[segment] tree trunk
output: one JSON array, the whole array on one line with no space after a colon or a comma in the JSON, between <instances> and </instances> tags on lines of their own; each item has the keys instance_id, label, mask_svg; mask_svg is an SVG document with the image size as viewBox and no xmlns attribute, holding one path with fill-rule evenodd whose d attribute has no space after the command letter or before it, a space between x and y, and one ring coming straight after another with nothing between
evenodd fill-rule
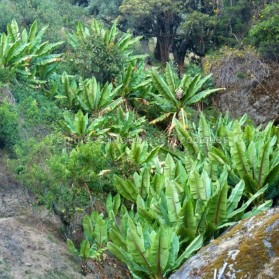
<instances>
[{"instance_id":1,"label":"tree trunk","mask_svg":"<svg viewBox=\"0 0 279 279\"><path fill-rule=\"evenodd\" d=\"M178 66L178 68L179 76L182 77L185 71L184 68L184 61L186 53L186 51L184 52L174 52L174 59L176 63Z\"/></svg>"},{"instance_id":2,"label":"tree trunk","mask_svg":"<svg viewBox=\"0 0 279 279\"><path fill-rule=\"evenodd\" d=\"M159 61L160 60L161 60L160 48L158 40L158 37L157 39L156 46L154 50L154 58Z\"/></svg>"},{"instance_id":3,"label":"tree trunk","mask_svg":"<svg viewBox=\"0 0 279 279\"><path fill-rule=\"evenodd\" d=\"M171 51L173 43L173 35L171 35L165 34L167 35L162 35L157 37L157 44L156 49L158 45L159 54L158 56L161 62L165 65L169 60L169 55ZM155 57L155 52L154 55Z\"/></svg>"},{"instance_id":4,"label":"tree trunk","mask_svg":"<svg viewBox=\"0 0 279 279\"><path fill-rule=\"evenodd\" d=\"M174 59L178 66L179 75L182 77L185 71L184 68L184 62L186 53L189 48L190 50L190 46L186 40L182 39L178 40L176 40L174 50Z\"/></svg>"}]
</instances>

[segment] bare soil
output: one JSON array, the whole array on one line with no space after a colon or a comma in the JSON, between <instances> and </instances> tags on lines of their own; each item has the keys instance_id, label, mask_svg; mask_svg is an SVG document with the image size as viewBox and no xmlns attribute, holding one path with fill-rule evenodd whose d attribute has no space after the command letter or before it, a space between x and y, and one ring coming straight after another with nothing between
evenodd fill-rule
<instances>
[{"instance_id":1,"label":"bare soil","mask_svg":"<svg viewBox=\"0 0 279 279\"><path fill-rule=\"evenodd\" d=\"M80 263L78 258L74 258L68 251L65 243L61 237L60 232L62 225L59 218L42 207L34 207L32 204L32 195L21 185L17 183L10 177L6 168L6 156L0 151L0 253L0 279L63 279L102 278L130 278L127 270L114 259L107 256L105 262L99 263L90 262L89 266L92 271L83 277L80 272Z\"/></svg>"}]
</instances>

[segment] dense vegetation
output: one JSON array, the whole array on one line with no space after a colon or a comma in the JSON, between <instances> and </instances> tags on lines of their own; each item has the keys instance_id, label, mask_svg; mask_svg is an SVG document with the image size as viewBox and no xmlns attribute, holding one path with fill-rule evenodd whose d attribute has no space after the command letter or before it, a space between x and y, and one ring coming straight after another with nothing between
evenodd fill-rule
<instances>
[{"instance_id":1,"label":"dense vegetation","mask_svg":"<svg viewBox=\"0 0 279 279\"><path fill-rule=\"evenodd\" d=\"M228 1L139 1L135 0L113 1L66 1L32 0L26 1L6 0L1 2L0 43L0 148L8 150L10 155L9 166L15 177L37 196L37 204L45 205L59 215L64 225L63 234L72 253L82 259L82 272L86 273L88 259L101 260L107 250L126 265L134 278L166 278L197 250L241 219L255 215L276 204L279 194L279 129L270 123L264 127L257 127L245 116L235 120L214 110L209 97L213 94L221 94L222 88L215 88L211 75L204 74L199 66L188 64L185 72L182 66L187 51L203 56L212 53L225 45L236 48L240 54L245 44L252 44L261 55L267 58L277 59L279 38L278 1ZM83 215L82 222L84 238L79 244L70 240L75 218L79 214ZM145 40L157 37L153 50L146 54L142 51ZM155 68L145 61L148 55L152 58ZM174 55L174 61L169 61L171 51ZM92 19L93 14L104 21Z\"/></svg>"}]
</instances>

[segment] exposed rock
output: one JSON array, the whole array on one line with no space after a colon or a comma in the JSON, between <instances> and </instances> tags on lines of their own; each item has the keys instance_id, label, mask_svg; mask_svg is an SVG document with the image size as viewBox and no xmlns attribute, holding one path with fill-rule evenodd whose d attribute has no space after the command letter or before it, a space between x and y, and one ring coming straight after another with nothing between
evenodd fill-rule
<instances>
[{"instance_id":1,"label":"exposed rock","mask_svg":"<svg viewBox=\"0 0 279 279\"><path fill-rule=\"evenodd\" d=\"M217 88L218 87L226 88L225 92L217 93L214 98L213 98L218 109L224 113L228 112L233 117L239 117L246 113L256 124L265 124L269 121L279 121L279 63L266 63L260 60L255 53L250 50L246 50L241 52L237 51L233 51L226 54L220 59L214 62L209 70L213 73Z\"/></svg>"},{"instance_id":2,"label":"exposed rock","mask_svg":"<svg viewBox=\"0 0 279 279\"><path fill-rule=\"evenodd\" d=\"M278 278L279 270L279 207L268 211L260 215L241 221L237 224L228 230L221 236L202 249L194 256L190 259L175 273L169 278L173 279L205 279L214 278L214 272L219 271L225 266L223 278L236 278L267 279Z\"/></svg>"}]
</instances>

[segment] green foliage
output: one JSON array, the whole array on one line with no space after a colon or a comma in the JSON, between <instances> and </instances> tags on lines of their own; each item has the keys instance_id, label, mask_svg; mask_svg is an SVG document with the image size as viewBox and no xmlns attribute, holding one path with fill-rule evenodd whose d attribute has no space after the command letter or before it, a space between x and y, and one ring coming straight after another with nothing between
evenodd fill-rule
<instances>
[{"instance_id":1,"label":"green foliage","mask_svg":"<svg viewBox=\"0 0 279 279\"><path fill-rule=\"evenodd\" d=\"M7 27L7 33L2 33L0 39L0 67L16 73L30 79L33 83L40 83L47 79L53 72L57 66L57 62L61 61L61 54L52 54L52 52L60 46L62 42L53 43L53 44L46 42L42 42L42 38L47 28L46 26L39 30L36 21L31 25L29 32L25 29L20 33L18 24L14 19ZM41 79L41 81L37 79Z\"/></svg>"},{"instance_id":2,"label":"green foliage","mask_svg":"<svg viewBox=\"0 0 279 279\"><path fill-rule=\"evenodd\" d=\"M67 244L68 248L72 254L80 256L82 260L82 264L86 264L89 258L90 259L98 260L106 249L105 245L107 242L108 235L107 228L107 224L104 218L103 214L99 214L96 212L92 212L89 217L87 214L83 219L82 223L85 239L81 242L80 247L80 251L78 252L73 243L70 239L67 239Z\"/></svg>"},{"instance_id":3,"label":"green foliage","mask_svg":"<svg viewBox=\"0 0 279 279\"><path fill-rule=\"evenodd\" d=\"M216 28L214 33L215 37L215 41L218 47L219 46L224 44L232 46L239 45L242 39L246 36L250 26L250 22L252 17L253 11L253 6L249 7L248 3L244 0L239 0L234 2L228 1L230 0L225 0L222 6L221 2L219 7L216 12L217 14Z\"/></svg>"},{"instance_id":4,"label":"green foliage","mask_svg":"<svg viewBox=\"0 0 279 279\"><path fill-rule=\"evenodd\" d=\"M183 38L187 43L191 45L191 49L196 53L203 56L210 48L214 47L214 43L213 39L214 33L213 31L216 25L216 17L203 13L199 11L194 11L191 13L186 15L184 22L180 25L179 30L179 35L183 34Z\"/></svg>"},{"instance_id":5,"label":"green foliage","mask_svg":"<svg viewBox=\"0 0 279 279\"><path fill-rule=\"evenodd\" d=\"M48 133L54 130L58 126L58 122L63 116L61 109L51 100L41 92L38 92L38 89L33 89L29 87L27 83L16 83L11 88L14 97L17 103L18 112L20 116L21 120L21 129L27 137L32 137L34 136L40 138L44 137Z\"/></svg>"},{"instance_id":6,"label":"green foliage","mask_svg":"<svg viewBox=\"0 0 279 279\"><path fill-rule=\"evenodd\" d=\"M120 11L124 19L123 21L128 24L129 28L133 28L137 34L141 34L147 37L157 37L157 45L155 53L155 58L159 60L164 64L169 60L169 56L176 34L177 29L181 21L181 14L185 11L185 7L187 4L180 0L171 1L167 0L154 1L154 0L125 0L121 2ZM135 7L139 7L136 10Z\"/></svg>"},{"instance_id":7,"label":"green foliage","mask_svg":"<svg viewBox=\"0 0 279 279\"><path fill-rule=\"evenodd\" d=\"M15 144L16 144L19 139L19 121L18 114L14 106L10 105L9 103L0 101L0 148L4 148L5 147L10 148Z\"/></svg>"},{"instance_id":8,"label":"green foliage","mask_svg":"<svg viewBox=\"0 0 279 279\"><path fill-rule=\"evenodd\" d=\"M132 47L140 38L118 32L116 21L109 30L95 19L90 27L78 24L76 32L67 35L73 50L71 63L79 67L77 76L69 75L65 72L60 76L56 71L57 62L61 60L61 54L53 54L62 44L41 41L46 28L39 29L35 21L28 30L20 31L15 20L7 27L7 34L2 32L0 43L0 65L3 82L17 82L12 91L18 104L12 106L4 102L0 107L0 146L14 146L15 158L9 162L17 179L29 188L38 198L38 203L44 203L60 216L66 229L65 236L69 237L71 224L77 214L93 207L96 199L103 201L109 191L106 202L106 213L93 212L82 219L84 238L77 249L72 241L68 239L67 244L73 254L80 257L84 269L89 259L100 260L106 248L127 266L135 278L165 278L212 238L219 236L227 227L246 217L253 216L269 208L279 194L279 130L270 123L265 127L255 127L248 122L245 116L238 120L231 121L228 117L208 118L202 113L195 119L188 113L188 109L219 89L212 89L208 84L211 75L203 77L197 68L180 78L168 63L164 74L160 74L154 69L147 70L141 56L133 55ZM223 15L223 21L229 23L230 35L235 41L247 31L241 29L244 23L249 21L250 13L244 20L246 7L241 0L228 6L228 1L224 1L224 8L209 1L183 3L179 1L129 1L122 2L121 9L125 17L135 22L135 26L152 26L148 32L155 31L162 62L167 60L167 52L172 48L182 12L190 13L185 22L185 32L192 37L192 48L205 53L208 49L203 41L208 39L215 45L216 34L211 33L213 26L218 30L220 21L214 14ZM175 128L171 145L166 142L167 135L157 127L150 127L146 120L147 111L157 117L152 123L169 120L169 132ZM241 13L240 21L234 21L228 11L234 14ZM19 84L19 76L29 77L26 84ZM22 141L16 142L18 130L22 136ZM27 89L29 84L37 85L34 90ZM30 4L42 5L36 0L31 0ZM140 9L134 9L135 2L140 5ZM212 10L214 5L218 6L217 11ZM21 129L17 127L20 118ZM166 43L165 37L172 38Z\"/></svg>"},{"instance_id":9,"label":"green foliage","mask_svg":"<svg viewBox=\"0 0 279 279\"><path fill-rule=\"evenodd\" d=\"M122 85L118 86L117 88L113 88L112 84L106 83L101 89L99 84L93 76L93 78L84 82L82 86L83 89L78 97L78 101L82 109L87 112L96 113L100 114L100 115L108 113L114 110L118 106L122 103L122 98L115 98L117 95L119 90Z\"/></svg>"},{"instance_id":10,"label":"green foliage","mask_svg":"<svg viewBox=\"0 0 279 279\"><path fill-rule=\"evenodd\" d=\"M220 89L205 89L204 86L206 82L210 77L212 75L208 75L202 78L201 74L197 74L194 78L190 75L184 75L182 79L179 79L178 75L172 68L170 64L167 64L165 72L165 78L164 78L154 70L152 71L153 91L153 97L155 106L158 108L161 114L161 115L150 123L154 124L167 118L170 117L179 119L183 117L187 108L197 103L202 100L206 97L213 93L222 90Z\"/></svg>"},{"instance_id":11,"label":"green foliage","mask_svg":"<svg viewBox=\"0 0 279 279\"><path fill-rule=\"evenodd\" d=\"M67 107L71 109L76 108L81 109L85 112L90 113L94 115L102 115L110 112L117 108L122 102L122 98L116 98L120 88L121 88L121 85L115 88L114 89L112 83L107 83L103 86L93 77L90 79L84 79L86 80L79 79L78 84L73 77L64 72L61 78L61 85L59 81L57 81L52 85L53 89L52 90L57 92L56 98L62 101Z\"/></svg>"},{"instance_id":12,"label":"green foliage","mask_svg":"<svg viewBox=\"0 0 279 279\"><path fill-rule=\"evenodd\" d=\"M189 156L203 160L208 158L209 162L212 166L206 164L205 168L215 170L211 175L212 179L218 179L213 175L225 167L229 172L229 180L234 186L242 178L245 182L245 196L250 197L263 187L269 185L269 192L273 192L273 196L278 194L278 180L273 174L278 172L279 157L277 128L272 126L272 124L267 125L265 129L261 130L250 125L244 126L246 118L244 117L240 120L230 121L220 118L213 126L208 122L202 114L198 126L193 125L190 130L186 130L179 122L176 122L176 129L179 140L185 149L185 153Z\"/></svg>"},{"instance_id":13,"label":"green foliage","mask_svg":"<svg viewBox=\"0 0 279 279\"><path fill-rule=\"evenodd\" d=\"M134 61L130 62L127 66L121 73L118 77L116 83L121 86L119 94L124 98L134 102L137 97L143 98L147 97L150 91L151 85L151 80L149 76L149 71L145 70L145 64L143 59L138 61Z\"/></svg>"},{"instance_id":14,"label":"green foliage","mask_svg":"<svg viewBox=\"0 0 279 279\"><path fill-rule=\"evenodd\" d=\"M3 84L8 83L10 83L8 82L14 81L15 77L14 73L13 73L7 69L3 68L0 67L0 84L5 83Z\"/></svg>"},{"instance_id":15,"label":"green foliage","mask_svg":"<svg viewBox=\"0 0 279 279\"><path fill-rule=\"evenodd\" d=\"M71 151L68 157L65 165L66 169L66 178L70 180L75 186L84 188L89 187L89 190L93 192L101 192L104 190L111 190L111 185L109 180L111 176L106 176L106 169L109 173L110 165L108 160L106 159L103 148L103 143L99 141L92 142L88 142L87 144L81 144Z\"/></svg>"},{"instance_id":16,"label":"green foliage","mask_svg":"<svg viewBox=\"0 0 279 279\"><path fill-rule=\"evenodd\" d=\"M3 0L5 1L1 1L0 6L1 13L0 28L0 32L4 32L6 29L7 24L11 22L14 18L18 16L18 13L15 12L16 7L14 3L13 5L9 0Z\"/></svg>"},{"instance_id":17,"label":"green foliage","mask_svg":"<svg viewBox=\"0 0 279 279\"><path fill-rule=\"evenodd\" d=\"M139 168L142 166L150 165L159 152L161 147L160 145L153 148L149 145L147 141L142 140L138 137L137 137L131 141L131 144L128 144L128 142L124 142L119 136L115 141L108 143L105 148L106 149L106 153L109 158L117 163L124 162L135 167ZM126 171L130 171L129 167ZM125 168L125 163L124 166Z\"/></svg>"},{"instance_id":18,"label":"green foliage","mask_svg":"<svg viewBox=\"0 0 279 279\"><path fill-rule=\"evenodd\" d=\"M73 55L73 63L76 65L78 73L85 77L90 77L94 75L100 83L111 82L118 76L127 64L129 62L137 59L140 57L132 55L132 48L135 43L140 40L140 37L133 38L132 34L124 34L120 36L116 26L116 20L110 29L105 29L100 21L94 19L89 28L85 27L81 24L78 24L76 31L72 34L68 34L69 43L74 50Z\"/></svg>"},{"instance_id":19,"label":"green foliage","mask_svg":"<svg viewBox=\"0 0 279 279\"><path fill-rule=\"evenodd\" d=\"M108 129L102 129L101 126L105 119L101 118L98 118L94 120L89 124L88 114L83 114L81 110L80 110L74 115L74 119L71 113L67 111L64 113L64 117L65 121L62 124L70 134L73 137L78 141L85 141L86 137L102 135L108 131Z\"/></svg>"},{"instance_id":20,"label":"green foliage","mask_svg":"<svg viewBox=\"0 0 279 279\"><path fill-rule=\"evenodd\" d=\"M110 191L112 187L110 181L110 175L103 171L111 168L110 162L105 157L103 151L103 143L96 141L78 145L69 151L61 134L52 134L44 138L41 142L37 142L33 139L16 145L15 149L16 159L10 161L9 165L14 170L17 179L38 197L38 202L45 204L59 215L66 226L70 225L76 212L88 206L92 201L92 192L96 194L103 191Z\"/></svg>"},{"instance_id":21,"label":"green foliage","mask_svg":"<svg viewBox=\"0 0 279 279\"><path fill-rule=\"evenodd\" d=\"M96 15L101 18L106 18L106 20L111 20L117 18L117 16L119 13L119 7L122 1L123 0L113 0L115 1L107 0L89 0L88 3L87 9L90 14L95 15Z\"/></svg>"},{"instance_id":22,"label":"green foliage","mask_svg":"<svg viewBox=\"0 0 279 279\"><path fill-rule=\"evenodd\" d=\"M192 253L202 247L202 237L200 236L193 240L184 252L180 255L178 255L179 249L181 244L177 236L173 227L162 227L154 229L137 218L134 221L129 215L127 211L122 218L122 227L120 227L114 222L110 231L110 237L112 241L108 243L108 249L120 260L126 263L134 278L166 278L166 275L176 268L181 265L181 263L191 256Z\"/></svg>"},{"instance_id":23,"label":"green foliage","mask_svg":"<svg viewBox=\"0 0 279 279\"><path fill-rule=\"evenodd\" d=\"M110 120L110 122L106 124L106 127L110 127L109 130L109 135L117 137L118 135L122 138L128 139L132 139L139 135L144 133L144 125L145 125L147 121L145 117L138 117L135 112L131 111L124 112L122 108L118 108L115 114L109 117L106 118Z\"/></svg>"},{"instance_id":24,"label":"green foliage","mask_svg":"<svg viewBox=\"0 0 279 279\"><path fill-rule=\"evenodd\" d=\"M78 251L73 243L70 239L67 239L67 245L69 250L73 255L78 256L82 259L82 273L86 276L87 268L87 261L90 259L98 260L102 260L102 254L107 250L108 232L110 225L110 218L104 218L104 214L100 214L96 211L94 211L89 215L83 217L82 225L83 229L84 237L80 244L80 251ZM121 203L120 195L116 195L113 199L110 193L106 200L106 207L108 212L112 212L112 214L117 214Z\"/></svg>"},{"instance_id":25,"label":"green foliage","mask_svg":"<svg viewBox=\"0 0 279 279\"><path fill-rule=\"evenodd\" d=\"M0 32L4 32L7 24L11 22L14 18L18 22L20 26L27 28L36 20L40 20L40 28L44 25L50 25L45 35L46 39L50 41L56 41L61 40L61 37L65 38L65 29L73 29L78 21L83 20L85 17L84 10L76 5L73 5L73 0L3 0L0 4L1 15L0 22Z\"/></svg>"},{"instance_id":26,"label":"green foliage","mask_svg":"<svg viewBox=\"0 0 279 279\"><path fill-rule=\"evenodd\" d=\"M262 54L267 57L272 58L277 57L279 53L279 3L272 3L274 4L266 5L260 13L258 18L255 22L248 34L248 39L253 45L257 47Z\"/></svg>"},{"instance_id":27,"label":"green foliage","mask_svg":"<svg viewBox=\"0 0 279 279\"><path fill-rule=\"evenodd\" d=\"M120 260L126 263L135 278L165 278L167 274L181 265L191 254L202 246L203 240L209 240L212 236L217 235L221 232L223 227L227 227L240 219L256 214L270 207L271 200L245 214L250 204L263 194L267 187L263 188L240 206L244 189L244 181L242 180L234 187L228 186L228 174L226 170L221 173L217 181L212 181L205 169L201 172L199 163L188 170L187 161L175 160L168 154L163 164L156 164L155 169L145 168L139 173L134 173L133 180L125 180L118 176L114 176L114 184L118 192L123 197L136 205L137 213L122 208L121 224L117 223L116 218L111 212L112 225L110 232L111 243L108 243L108 249Z\"/></svg>"}]
</instances>

